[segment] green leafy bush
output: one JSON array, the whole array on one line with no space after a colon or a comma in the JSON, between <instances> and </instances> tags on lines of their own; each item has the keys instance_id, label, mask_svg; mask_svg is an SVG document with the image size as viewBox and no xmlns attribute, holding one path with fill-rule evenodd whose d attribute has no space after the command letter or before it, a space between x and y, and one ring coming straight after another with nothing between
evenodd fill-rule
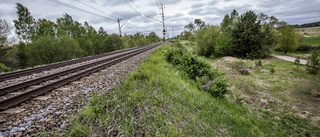
<instances>
[{"instance_id":1,"label":"green leafy bush","mask_svg":"<svg viewBox=\"0 0 320 137\"><path fill-rule=\"evenodd\" d=\"M5 66L4 64L0 63L0 73L5 72L9 72L11 69L10 68Z\"/></svg>"},{"instance_id":2,"label":"green leafy bush","mask_svg":"<svg viewBox=\"0 0 320 137\"><path fill-rule=\"evenodd\" d=\"M52 37L44 36L46 37L41 37L34 41L29 45L26 48L26 57L27 55L29 65L34 66L34 65L47 64L68 60L75 58L78 58L83 56L83 51L75 40L67 36L56 37Z\"/></svg>"},{"instance_id":3,"label":"green leafy bush","mask_svg":"<svg viewBox=\"0 0 320 137\"><path fill-rule=\"evenodd\" d=\"M311 56L310 59L307 64L308 68L306 69L312 74L318 74L318 72L320 68L320 60L319 53L316 51L314 51Z\"/></svg>"},{"instance_id":4,"label":"green leafy bush","mask_svg":"<svg viewBox=\"0 0 320 137\"><path fill-rule=\"evenodd\" d=\"M189 53L188 52L181 49L172 49L174 50L169 50L166 54L166 59L171 63L176 66L188 75L189 77L197 82L199 87L206 91L215 97L219 97L222 96L228 92L227 88L229 85L227 84L227 80L223 79L217 69L213 69L210 64L202 60L196 56Z\"/></svg>"},{"instance_id":5,"label":"green leafy bush","mask_svg":"<svg viewBox=\"0 0 320 137\"><path fill-rule=\"evenodd\" d=\"M297 49L297 51L308 51L312 50L312 46L311 45L301 44L303 45L299 45Z\"/></svg>"}]
</instances>

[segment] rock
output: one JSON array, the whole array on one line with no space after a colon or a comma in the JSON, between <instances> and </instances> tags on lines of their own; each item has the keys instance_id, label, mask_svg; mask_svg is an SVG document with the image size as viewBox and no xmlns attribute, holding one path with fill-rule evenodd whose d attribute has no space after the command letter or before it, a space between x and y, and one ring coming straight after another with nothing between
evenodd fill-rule
<instances>
[{"instance_id":1,"label":"rock","mask_svg":"<svg viewBox=\"0 0 320 137\"><path fill-rule=\"evenodd\" d=\"M25 131L27 129L25 127L21 127L20 126L19 131Z\"/></svg>"},{"instance_id":2,"label":"rock","mask_svg":"<svg viewBox=\"0 0 320 137\"><path fill-rule=\"evenodd\" d=\"M51 121L53 119L50 118L48 119L46 119L45 122L47 123Z\"/></svg>"}]
</instances>

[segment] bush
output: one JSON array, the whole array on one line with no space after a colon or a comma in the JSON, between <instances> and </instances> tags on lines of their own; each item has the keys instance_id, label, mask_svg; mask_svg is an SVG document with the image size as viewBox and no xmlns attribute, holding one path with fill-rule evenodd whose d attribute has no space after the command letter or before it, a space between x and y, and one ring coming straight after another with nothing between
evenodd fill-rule
<instances>
[{"instance_id":1,"label":"bush","mask_svg":"<svg viewBox=\"0 0 320 137\"><path fill-rule=\"evenodd\" d=\"M304 45L299 45L297 49L297 51L308 51L312 50L313 47L311 45L307 45L303 44Z\"/></svg>"},{"instance_id":2,"label":"bush","mask_svg":"<svg viewBox=\"0 0 320 137\"><path fill-rule=\"evenodd\" d=\"M192 55L186 51L185 51L181 49L172 49L174 50L169 50L166 54L166 60L185 72L190 78L194 80L198 83L198 87L203 89L203 90L208 92L215 97L219 97L227 93L227 89L228 85L226 80L218 76L220 76L220 75L217 69L213 69L210 64L202 60L196 56Z\"/></svg>"},{"instance_id":3,"label":"bush","mask_svg":"<svg viewBox=\"0 0 320 137\"><path fill-rule=\"evenodd\" d=\"M316 51L314 51L311 56L309 61L307 63L307 68L308 66L307 70L312 74L317 74L320 68L320 60L319 53Z\"/></svg>"},{"instance_id":4,"label":"bush","mask_svg":"<svg viewBox=\"0 0 320 137\"><path fill-rule=\"evenodd\" d=\"M57 37L52 37L44 36L46 37L41 37L32 42L32 44L28 45L26 48L26 57L27 55L29 65L33 66L35 65L48 64L72 59L82 57L83 53L83 51L79 46L77 42L69 37L65 36Z\"/></svg>"},{"instance_id":5,"label":"bush","mask_svg":"<svg viewBox=\"0 0 320 137\"><path fill-rule=\"evenodd\" d=\"M245 69L247 66L244 61L240 59L241 60L237 60L230 63L230 67L233 69L238 70Z\"/></svg>"},{"instance_id":6,"label":"bush","mask_svg":"<svg viewBox=\"0 0 320 137\"><path fill-rule=\"evenodd\" d=\"M4 64L0 63L0 73L12 71L11 70L10 68L5 66Z\"/></svg>"},{"instance_id":7,"label":"bush","mask_svg":"<svg viewBox=\"0 0 320 137\"><path fill-rule=\"evenodd\" d=\"M275 73L275 69L273 68L271 68L270 71L271 74L274 74Z\"/></svg>"},{"instance_id":8,"label":"bush","mask_svg":"<svg viewBox=\"0 0 320 137\"><path fill-rule=\"evenodd\" d=\"M255 61L255 65L259 67L260 67L264 66L262 65L262 61L260 60L256 62Z\"/></svg>"}]
</instances>

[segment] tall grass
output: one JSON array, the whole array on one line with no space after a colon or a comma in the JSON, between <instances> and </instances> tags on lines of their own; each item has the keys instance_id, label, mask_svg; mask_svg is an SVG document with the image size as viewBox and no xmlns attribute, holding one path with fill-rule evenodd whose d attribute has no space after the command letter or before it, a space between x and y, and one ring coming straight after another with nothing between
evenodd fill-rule
<instances>
[{"instance_id":1,"label":"tall grass","mask_svg":"<svg viewBox=\"0 0 320 137\"><path fill-rule=\"evenodd\" d=\"M186 74L175 67L165 59L165 54L168 50L169 46L163 46L157 50L137 70L129 75L122 88L118 88L112 93L108 95L99 95L93 96L91 103L72 121L71 128L66 131L63 135L68 136L160 136L288 136L293 131L289 131L277 126L281 130L275 130L271 120L267 118L258 116L255 112L250 111L248 108L236 103L231 96L224 98L216 98L198 88L198 84Z\"/></svg>"}]
</instances>

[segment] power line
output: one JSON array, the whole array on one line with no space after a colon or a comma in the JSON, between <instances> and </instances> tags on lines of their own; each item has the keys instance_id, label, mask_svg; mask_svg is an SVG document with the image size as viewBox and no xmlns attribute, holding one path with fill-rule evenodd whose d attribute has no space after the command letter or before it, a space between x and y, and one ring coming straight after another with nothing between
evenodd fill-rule
<instances>
[{"instance_id":1,"label":"power line","mask_svg":"<svg viewBox=\"0 0 320 137\"><path fill-rule=\"evenodd\" d=\"M104 16L91 12L77 7L71 5L60 1L58 0L48 0L50 1L60 5L68 7L82 12L96 16L110 20L114 21L114 19Z\"/></svg>"},{"instance_id":2,"label":"power line","mask_svg":"<svg viewBox=\"0 0 320 137\"><path fill-rule=\"evenodd\" d=\"M101 12L114 18L117 19L117 17L112 16L112 15L100 10L85 3L78 0L75 1L78 1L79 3L83 3L82 4L87 6L91 8Z\"/></svg>"},{"instance_id":3,"label":"power line","mask_svg":"<svg viewBox=\"0 0 320 137\"><path fill-rule=\"evenodd\" d=\"M117 12L112 10L100 5L94 1L90 1L101 7L114 13L119 15L123 17L125 17L125 16L119 13L117 13Z\"/></svg>"},{"instance_id":4,"label":"power line","mask_svg":"<svg viewBox=\"0 0 320 137\"><path fill-rule=\"evenodd\" d=\"M142 15L142 14L137 11L132 5L125 0L124 0L135 12L139 15L147 22L148 22Z\"/></svg>"}]
</instances>

